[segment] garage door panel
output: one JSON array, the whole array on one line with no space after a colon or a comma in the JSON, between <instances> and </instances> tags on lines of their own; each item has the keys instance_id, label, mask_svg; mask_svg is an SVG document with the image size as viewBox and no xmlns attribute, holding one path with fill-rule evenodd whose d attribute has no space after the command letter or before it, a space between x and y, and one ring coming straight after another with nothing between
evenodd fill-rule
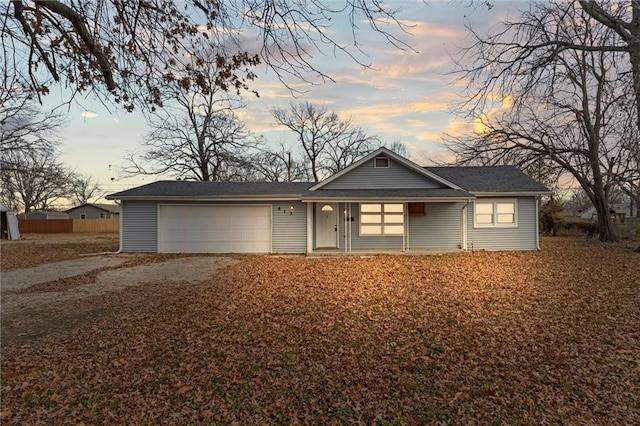
<instances>
[{"instance_id":1,"label":"garage door panel","mask_svg":"<svg viewBox=\"0 0 640 426\"><path fill-rule=\"evenodd\" d=\"M244 205L240 206L168 205L161 205L160 210L159 237L159 252L209 253L267 253L271 251L271 206L258 206Z\"/></svg>"}]
</instances>

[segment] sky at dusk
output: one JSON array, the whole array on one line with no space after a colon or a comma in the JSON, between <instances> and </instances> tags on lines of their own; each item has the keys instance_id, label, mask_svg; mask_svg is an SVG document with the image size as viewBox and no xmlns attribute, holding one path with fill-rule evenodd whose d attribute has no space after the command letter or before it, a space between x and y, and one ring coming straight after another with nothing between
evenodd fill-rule
<instances>
[{"instance_id":1,"label":"sky at dusk","mask_svg":"<svg viewBox=\"0 0 640 426\"><path fill-rule=\"evenodd\" d=\"M470 24L481 32L487 30L508 15L515 16L518 10L527 7L527 2L495 1L491 9L479 5L473 9L468 7L469 1L455 0L445 2L416 0L392 2L401 10L397 16L408 26L409 35L402 36L416 51L403 51L390 46L382 37L371 32L362 23L359 38L362 49L369 55L358 57L364 62L371 62L371 68L364 68L343 55L328 51L314 57L313 64L336 81L313 85L295 80L288 81L290 86L300 91L296 97L262 65L256 68L258 79L251 83L251 89L260 92L259 99L249 93L244 97L248 107L239 113L250 130L265 137L272 144L294 144L291 133L274 125L268 109L275 107L287 107L290 102L305 101L321 104L345 118L351 117L355 125L362 127L369 134L379 136L384 143L403 142L409 149L410 159L422 165L453 158L442 144L443 133L460 134L473 130L473 124L457 118L451 111L451 107L460 100L461 87L454 84L454 61L459 47L469 43L468 31L464 26ZM68 124L60 135L63 142L61 159L68 166L97 180L104 191L110 193L157 180L162 177L122 177L118 169L125 165L125 153L140 150L140 143L148 130L144 117L139 113L125 113L113 107L107 108L98 101L89 97L76 99L69 107ZM54 88L45 100L44 108L57 107L66 96ZM338 39L348 40L350 28L339 23L332 30Z\"/></svg>"}]
</instances>

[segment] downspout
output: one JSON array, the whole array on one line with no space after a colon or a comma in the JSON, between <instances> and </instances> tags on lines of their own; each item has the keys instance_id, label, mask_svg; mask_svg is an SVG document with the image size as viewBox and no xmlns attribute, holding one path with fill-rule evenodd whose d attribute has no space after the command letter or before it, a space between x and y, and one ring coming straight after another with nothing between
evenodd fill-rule
<instances>
[{"instance_id":1,"label":"downspout","mask_svg":"<svg viewBox=\"0 0 640 426\"><path fill-rule=\"evenodd\" d=\"M535 211L536 213L535 218L535 222L536 242L536 250L540 251L539 236L539 204L540 196L536 196L538 197L535 197Z\"/></svg>"},{"instance_id":2,"label":"downspout","mask_svg":"<svg viewBox=\"0 0 640 426\"><path fill-rule=\"evenodd\" d=\"M117 252L115 253L117 254L121 253L123 250L123 226L124 206L124 202L121 201L120 211L119 218L119 248Z\"/></svg>"},{"instance_id":3,"label":"downspout","mask_svg":"<svg viewBox=\"0 0 640 426\"><path fill-rule=\"evenodd\" d=\"M409 238L409 220L408 207L408 203L404 203L404 211L405 219L404 217L405 228L405 232L403 236L403 252L406 251L410 250L409 247L410 243Z\"/></svg>"},{"instance_id":4,"label":"downspout","mask_svg":"<svg viewBox=\"0 0 640 426\"><path fill-rule=\"evenodd\" d=\"M471 202L468 200L466 200L461 209L462 221L462 247L463 251L468 251L467 232L467 218L468 206Z\"/></svg>"}]
</instances>

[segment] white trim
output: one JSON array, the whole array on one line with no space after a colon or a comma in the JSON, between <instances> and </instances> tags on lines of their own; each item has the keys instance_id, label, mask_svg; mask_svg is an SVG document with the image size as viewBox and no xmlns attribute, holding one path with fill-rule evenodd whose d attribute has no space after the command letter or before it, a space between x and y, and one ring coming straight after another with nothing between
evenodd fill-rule
<instances>
[{"instance_id":1,"label":"white trim","mask_svg":"<svg viewBox=\"0 0 640 426\"><path fill-rule=\"evenodd\" d=\"M384 154L399 163L423 176L440 183L450 188L455 189L464 190L462 188L430 171L429 171L409 160L384 147L382 147L377 150L369 154L358 161L352 164L348 167L319 182L307 190L314 191L321 188L327 184L350 172L354 169L362 165L373 158Z\"/></svg>"},{"instance_id":2,"label":"white trim","mask_svg":"<svg viewBox=\"0 0 640 426\"><path fill-rule=\"evenodd\" d=\"M474 229L499 228L518 228L518 198L480 198L473 201L474 205L473 214L473 223ZM497 205L512 203L514 207L514 219L513 223L501 224L497 222ZM492 222L487 224L481 223L477 223L477 204L492 204Z\"/></svg>"},{"instance_id":3,"label":"white trim","mask_svg":"<svg viewBox=\"0 0 640 426\"><path fill-rule=\"evenodd\" d=\"M314 203L306 203L307 209L307 253L311 253L313 250L313 237L314 233L313 220L313 215Z\"/></svg>"}]
</instances>

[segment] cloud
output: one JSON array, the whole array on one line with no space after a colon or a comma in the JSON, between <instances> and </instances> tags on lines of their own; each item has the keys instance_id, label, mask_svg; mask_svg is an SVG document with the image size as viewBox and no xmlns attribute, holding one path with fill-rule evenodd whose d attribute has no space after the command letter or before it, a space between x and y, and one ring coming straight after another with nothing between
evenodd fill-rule
<instances>
[{"instance_id":1,"label":"cloud","mask_svg":"<svg viewBox=\"0 0 640 426\"><path fill-rule=\"evenodd\" d=\"M86 119L90 119L97 118L98 116L98 114L94 112L90 111L85 111L81 113L81 116Z\"/></svg>"}]
</instances>

